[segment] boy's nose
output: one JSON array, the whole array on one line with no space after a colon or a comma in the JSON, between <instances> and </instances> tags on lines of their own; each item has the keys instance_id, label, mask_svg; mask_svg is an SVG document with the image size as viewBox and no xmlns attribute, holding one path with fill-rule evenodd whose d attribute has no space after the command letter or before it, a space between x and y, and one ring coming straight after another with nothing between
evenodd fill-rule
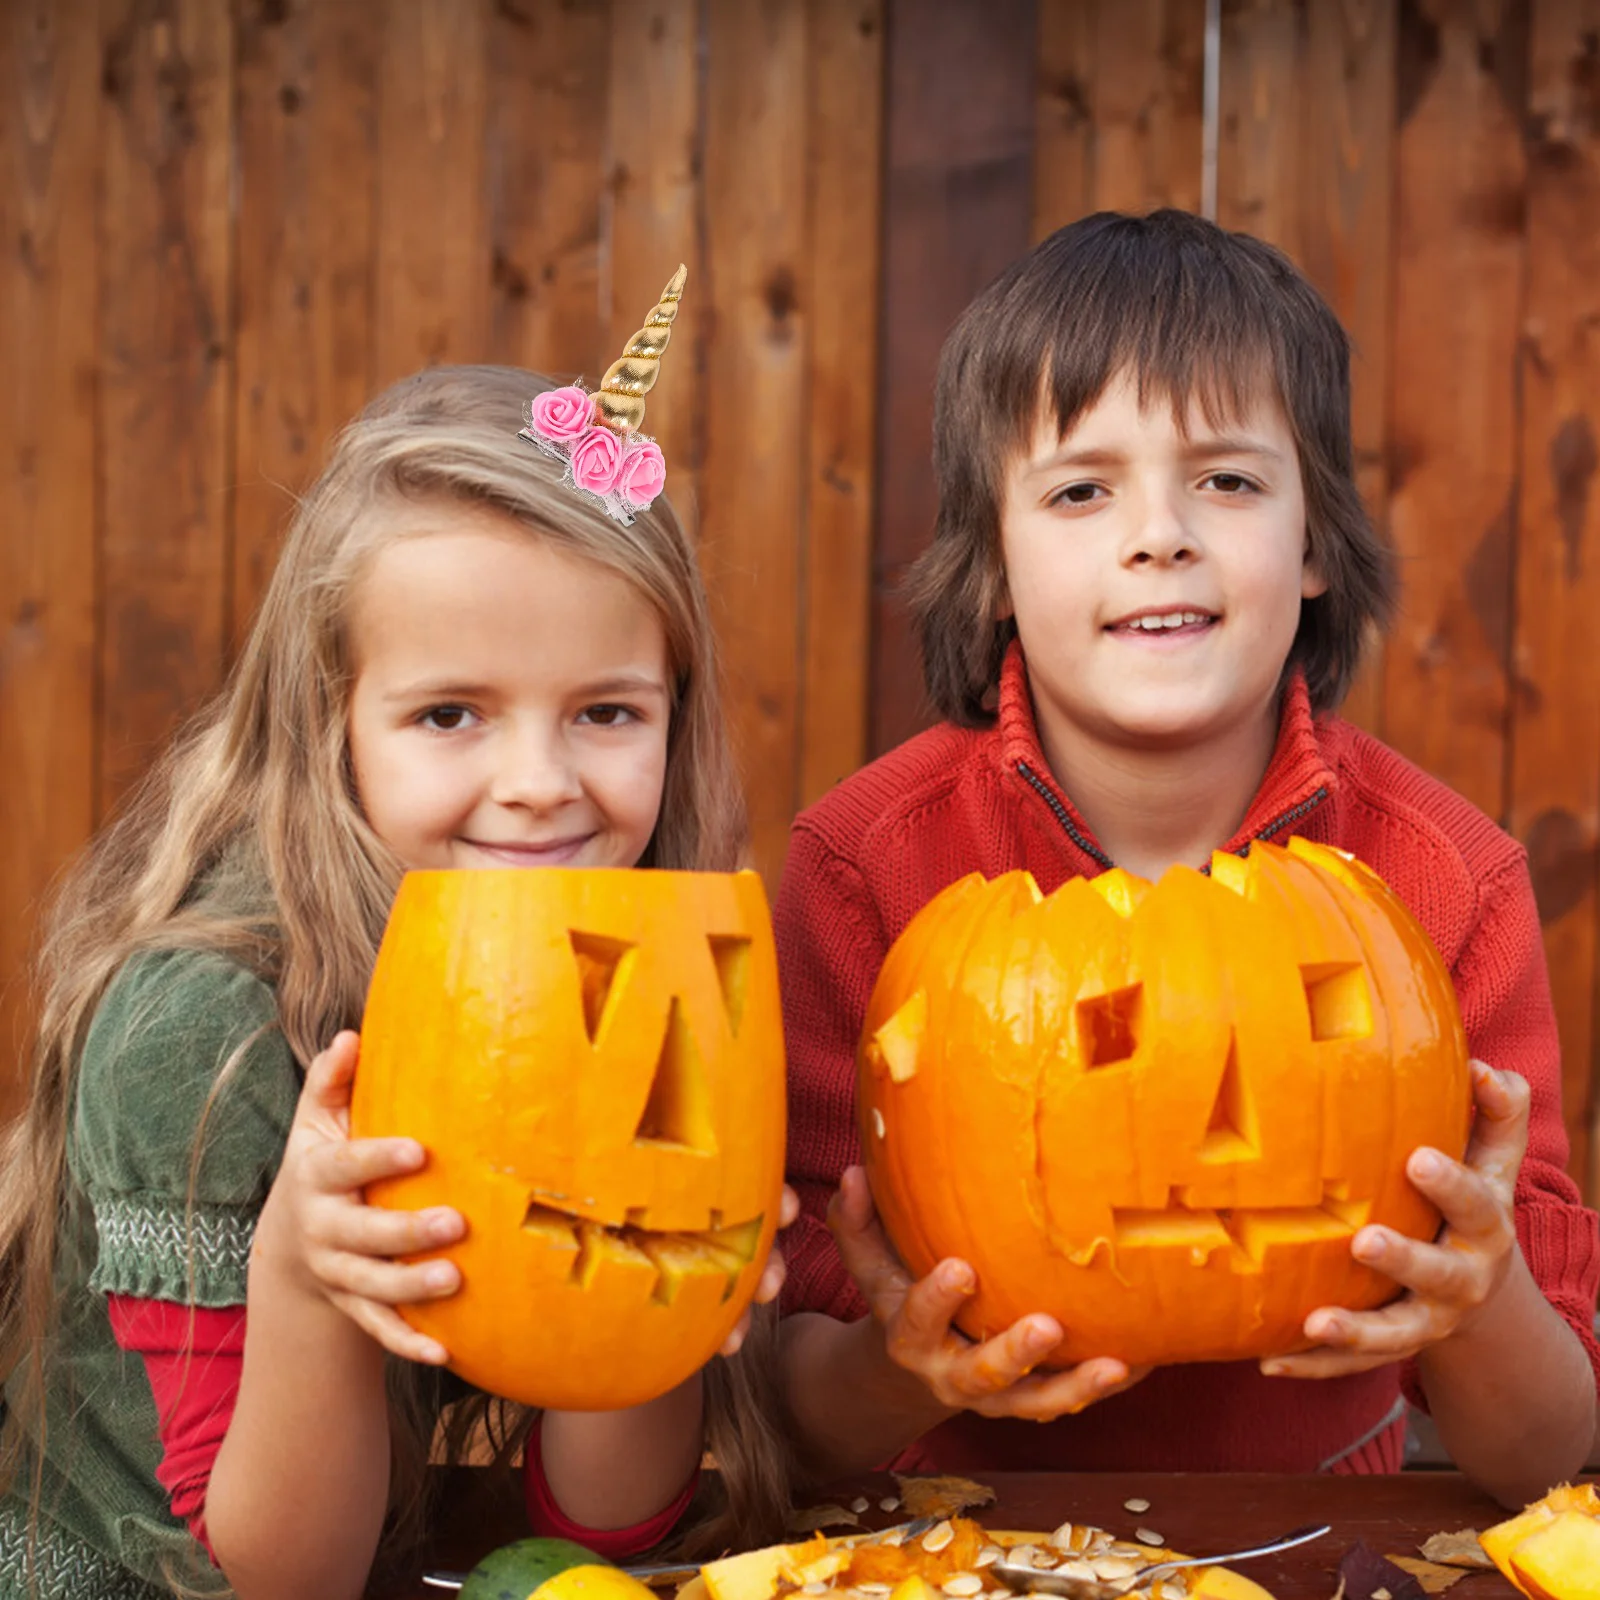
<instances>
[{"instance_id":1,"label":"boy's nose","mask_svg":"<svg viewBox=\"0 0 1600 1600\"><path fill-rule=\"evenodd\" d=\"M1131 565L1178 564L1194 559L1198 552L1194 537L1178 506L1165 496L1152 496L1145 504L1130 530L1125 545L1125 560Z\"/></svg>"}]
</instances>

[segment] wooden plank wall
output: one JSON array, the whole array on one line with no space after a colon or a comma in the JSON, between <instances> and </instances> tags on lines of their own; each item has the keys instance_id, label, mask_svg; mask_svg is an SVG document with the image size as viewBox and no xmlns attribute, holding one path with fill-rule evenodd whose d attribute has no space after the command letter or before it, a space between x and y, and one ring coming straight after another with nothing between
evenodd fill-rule
<instances>
[{"instance_id":1,"label":"wooden plank wall","mask_svg":"<svg viewBox=\"0 0 1600 1600\"><path fill-rule=\"evenodd\" d=\"M692 269L669 376L650 405L717 604L760 866L775 878L793 809L924 721L916 664L894 588L931 526L930 382L941 337L972 293L1033 240L1092 209L1203 205L1206 0L388 0L16 0L0 9L0 820L0 1037L9 1060L25 1007L18 975L46 885L182 716L218 685L263 587L292 494L314 474L331 432L379 385L425 362L498 359L594 379L679 259ZM1600 0L1221 0L1214 192L1219 221L1274 239L1318 282L1356 337L1354 430L1362 487L1403 554L1405 611L1351 696L1350 712L1506 823L1529 846L1563 1032L1574 1168L1593 1192L1600 676L1590 644L1600 593Z\"/></svg>"}]
</instances>

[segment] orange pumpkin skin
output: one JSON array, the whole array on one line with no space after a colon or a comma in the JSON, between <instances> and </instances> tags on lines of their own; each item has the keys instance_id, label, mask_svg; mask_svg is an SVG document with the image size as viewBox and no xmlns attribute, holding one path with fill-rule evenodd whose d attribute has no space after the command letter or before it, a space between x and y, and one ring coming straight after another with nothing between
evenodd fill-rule
<instances>
[{"instance_id":1,"label":"orange pumpkin skin","mask_svg":"<svg viewBox=\"0 0 1600 1600\"><path fill-rule=\"evenodd\" d=\"M1394 1297L1397 1285L1351 1256L1352 1235L1367 1221L1431 1239L1440 1218L1403 1175L1406 1157L1424 1143L1458 1159L1466 1148L1471 1102L1468 1050L1450 977L1426 933L1376 874L1345 853L1294 838L1286 850L1258 842L1245 858L1216 854L1210 876L1174 867L1154 886L1120 871L1068 882L1046 899L1024 871L988 881L975 873L943 891L912 920L888 954L869 1005L858 1057L859 1134L873 1193L888 1235L919 1277L948 1255L971 1262L979 1284L957 1322L979 1340L1034 1312L1052 1313L1068 1331L1047 1366L1112 1355L1133 1364L1241 1359L1305 1348L1304 1317L1322 1304L1367 1309Z\"/></svg>"},{"instance_id":2,"label":"orange pumpkin skin","mask_svg":"<svg viewBox=\"0 0 1600 1600\"><path fill-rule=\"evenodd\" d=\"M666 1392L711 1359L753 1295L776 1228L785 1149L784 1063L775 956L765 896L756 875L552 868L408 873L394 905L369 990L351 1113L352 1136L410 1135L429 1152L422 1172L369 1187L369 1203L403 1209L453 1205L467 1220L465 1239L437 1253L460 1266L463 1286L450 1298L400 1307L409 1324L442 1342L457 1373L483 1389L531 1405L582 1410L628 1407Z\"/></svg>"}]
</instances>

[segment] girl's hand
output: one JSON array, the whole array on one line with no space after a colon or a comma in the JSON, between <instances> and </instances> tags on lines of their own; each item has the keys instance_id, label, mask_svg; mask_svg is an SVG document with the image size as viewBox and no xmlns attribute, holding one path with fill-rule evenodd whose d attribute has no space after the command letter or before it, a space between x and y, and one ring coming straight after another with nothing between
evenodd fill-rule
<instances>
[{"instance_id":1,"label":"girl's hand","mask_svg":"<svg viewBox=\"0 0 1600 1600\"><path fill-rule=\"evenodd\" d=\"M1356 1313L1342 1308L1320 1308L1306 1317L1305 1332L1319 1347L1297 1355L1270 1358L1261 1364L1267 1375L1324 1378L1360 1372L1407 1358L1468 1328L1507 1282L1519 1249L1514 1222L1514 1186L1528 1140L1530 1093L1526 1080L1474 1060L1472 1070L1477 1115L1464 1163L1425 1147L1412 1153L1406 1173L1416 1188L1439 1208L1444 1222L1434 1243L1419 1242L1377 1225L1361 1228L1351 1243L1355 1258L1391 1277L1407 1292L1376 1311Z\"/></svg>"},{"instance_id":2,"label":"girl's hand","mask_svg":"<svg viewBox=\"0 0 1600 1600\"><path fill-rule=\"evenodd\" d=\"M786 1262L775 1244L769 1255L754 1295L754 1303L765 1304L776 1299L782 1288L786 1275ZM725 1357L734 1355L742 1345L750 1326L751 1310L747 1308L717 1353ZM781 1194L779 1224L780 1231L793 1223L799 1213L799 1195L786 1183Z\"/></svg>"},{"instance_id":3,"label":"girl's hand","mask_svg":"<svg viewBox=\"0 0 1600 1600\"><path fill-rule=\"evenodd\" d=\"M952 1328L952 1320L977 1283L970 1264L954 1258L941 1261L926 1278L915 1282L891 1248L876 1217L864 1169L852 1166L844 1175L827 1217L846 1266L867 1299L872 1316L882 1326L888 1358L922 1380L942 1406L989 1416L1048 1421L1080 1410L1137 1382L1149 1369L1131 1369L1118 1359L1100 1358L1037 1376L1032 1369L1062 1339L1064 1330L1052 1316L1029 1315L983 1343L975 1343Z\"/></svg>"},{"instance_id":4,"label":"girl's hand","mask_svg":"<svg viewBox=\"0 0 1600 1600\"><path fill-rule=\"evenodd\" d=\"M425 1152L416 1141L402 1138L350 1139L349 1108L359 1042L355 1032L343 1031L310 1063L280 1169L263 1213L263 1224L273 1217L284 1263L303 1286L338 1308L387 1351L414 1361L440 1365L449 1358L440 1343L412 1330L392 1307L447 1296L459 1287L459 1270L443 1260L406 1265L387 1258L435 1249L461 1237L465 1227L459 1212L443 1207L417 1212L391 1211L365 1204L361 1191L368 1183L417 1171L426 1162Z\"/></svg>"}]
</instances>

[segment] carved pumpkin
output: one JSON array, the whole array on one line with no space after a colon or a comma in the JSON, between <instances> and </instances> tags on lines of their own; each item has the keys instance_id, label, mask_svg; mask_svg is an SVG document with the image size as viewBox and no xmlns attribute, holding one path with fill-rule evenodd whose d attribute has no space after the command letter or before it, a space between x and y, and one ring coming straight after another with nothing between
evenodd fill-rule
<instances>
[{"instance_id":1,"label":"carved pumpkin","mask_svg":"<svg viewBox=\"0 0 1600 1600\"><path fill-rule=\"evenodd\" d=\"M1303 1317L1324 1303L1366 1309L1394 1296L1395 1284L1352 1258L1351 1237L1367 1221L1432 1238L1439 1217L1403 1175L1407 1155L1424 1142L1460 1157L1471 1111L1468 1054L1450 978L1426 934L1378 877L1349 855L1294 838L1287 850L1257 843L1246 858L1216 854L1210 875L1175 867L1154 887L1117 869L1041 897L1030 875L970 876L946 889L913 919L890 951L871 998L858 1058L860 1138L875 1198L891 1240L918 1276L948 1255L971 1262L979 1284L958 1322L980 1339L1035 1311L1054 1314L1068 1332L1048 1365L1111 1355L1135 1364L1234 1359L1304 1348Z\"/></svg>"},{"instance_id":2,"label":"carved pumpkin","mask_svg":"<svg viewBox=\"0 0 1600 1600\"><path fill-rule=\"evenodd\" d=\"M572 1409L616 1409L665 1393L711 1358L752 1296L776 1228L785 1146L784 1065L774 949L765 899L758 877L614 868L411 872L398 892L369 990L351 1118L354 1136L407 1135L423 1143L429 1158L421 1173L370 1187L369 1202L408 1210L450 1204L466 1217L466 1239L438 1253L457 1262L464 1283L450 1298L400 1308L409 1322L445 1345L455 1371L483 1389L529 1404Z\"/></svg>"}]
</instances>

